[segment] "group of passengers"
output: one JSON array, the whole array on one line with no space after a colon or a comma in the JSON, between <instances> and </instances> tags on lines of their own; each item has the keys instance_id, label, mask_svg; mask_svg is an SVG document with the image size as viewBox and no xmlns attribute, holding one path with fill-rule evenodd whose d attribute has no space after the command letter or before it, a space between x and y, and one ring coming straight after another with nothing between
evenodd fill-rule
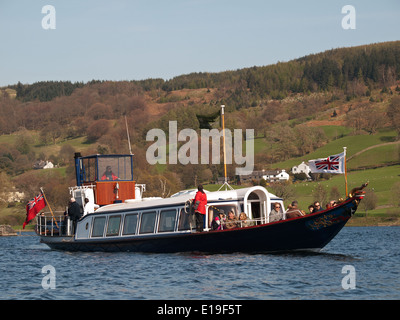
<instances>
[{"instance_id":1,"label":"group of passengers","mask_svg":"<svg viewBox=\"0 0 400 320\"><path fill-rule=\"evenodd\" d=\"M238 219L233 210L229 211L227 219L223 209L218 209L219 213L217 217L215 217L211 224L212 230L216 230L229 229L241 227L250 226L246 215L243 211L240 215ZM269 215L269 222L274 222L287 219L304 216L307 214L298 208L298 202L295 200L289 205L287 210L283 211L280 203L278 202L274 203L271 211ZM323 210L320 205L319 201L315 201L314 204L309 206L309 214L319 211ZM332 200L331 203L327 205L327 208L336 205Z\"/></svg>"},{"instance_id":2,"label":"group of passengers","mask_svg":"<svg viewBox=\"0 0 400 320\"><path fill-rule=\"evenodd\" d=\"M310 214L313 213L324 210L320 204L320 202L319 201L315 201L314 203L308 206L308 209ZM338 203L336 201L332 200L330 202L326 204L326 209L329 209L334 207L338 205Z\"/></svg>"},{"instance_id":3,"label":"group of passengers","mask_svg":"<svg viewBox=\"0 0 400 320\"><path fill-rule=\"evenodd\" d=\"M230 210L227 218L223 209L219 209L218 215L214 218L211 224L212 231L213 230L223 230L237 228L250 226L247 220L247 216L243 211L239 216L239 218L237 217L233 211L234 210Z\"/></svg>"},{"instance_id":4,"label":"group of passengers","mask_svg":"<svg viewBox=\"0 0 400 320\"><path fill-rule=\"evenodd\" d=\"M314 203L309 205L308 208L309 212L307 213L302 210L298 209L298 203L295 199L288 207L286 212L281 211L281 206L279 202L274 203L271 211L269 217L269 222L273 222L292 218L304 216L307 214L311 214L320 211L325 210L321 206L319 201L315 201ZM326 209L332 208L337 205L337 202L332 200L326 205Z\"/></svg>"},{"instance_id":5,"label":"group of passengers","mask_svg":"<svg viewBox=\"0 0 400 320\"><path fill-rule=\"evenodd\" d=\"M304 211L299 209L298 207L298 203L295 199L288 207L288 210L284 213L282 209L281 211L281 204L277 202L273 204L273 207L270 213L269 220L269 222L274 222L286 219L303 216L306 215Z\"/></svg>"},{"instance_id":6,"label":"group of passengers","mask_svg":"<svg viewBox=\"0 0 400 320\"><path fill-rule=\"evenodd\" d=\"M217 230L230 229L249 226L250 225L247 219L247 215L243 212L237 217L232 209L230 210L227 218L223 209L218 209L218 215L212 220L211 226L212 230ZM273 222L304 216L307 214L298 208L298 203L295 199L288 207L289 210L283 211L279 202L273 203L273 207L269 215L269 222ZM201 233L203 230L204 217L206 213L207 197L203 189L202 185L199 185L194 201L194 208L196 219L196 230ZM314 203L308 206L309 214L310 214L323 210L319 201L315 201ZM326 207L328 209L337 205L336 201L330 201Z\"/></svg>"}]
</instances>

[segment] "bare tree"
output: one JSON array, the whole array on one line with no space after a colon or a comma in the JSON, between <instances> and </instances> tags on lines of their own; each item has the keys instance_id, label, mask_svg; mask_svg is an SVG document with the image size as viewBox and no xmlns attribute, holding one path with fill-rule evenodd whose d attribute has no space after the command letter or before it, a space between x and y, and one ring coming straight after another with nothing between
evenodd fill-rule
<instances>
[{"instance_id":1,"label":"bare tree","mask_svg":"<svg viewBox=\"0 0 400 320\"><path fill-rule=\"evenodd\" d=\"M400 96L396 96L398 97L393 97L387 111L387 115L391 121L391 122L393 126L396 130L398 134L398 137L400 137Z\"/></svg>"},{"instance_id":2,"label":"bare tree","mask_svg":"<svg viewBox=\"0 0 400 320\"><path fill-rule=\"evenodd\" d=\"M364 209L366 214L365 216L367 217L367 214L368 210L372 210L376 208L378 200L378 196L375 194L374 190L368 189L367 188L365 195L365 196L361 203L362 208Z\"/></svg>"},{"instance_id":3,"label":"bare tree","mask_svg":"<svg viewBox=\"0 0 400 320\"><path fill-rule=\"evenodd\" d=\"M296 192L292 185L290 183L286 182L276 182L272 184L271 183L271 188L274 194L277 196L286 200L294 200L294 199L296 196Z\"/></svg>"},{"instance_id":4,"label":"bare tree","mask_svg":"<svg viewBox=\"0 0 400 320\"><path fill-rule=\"evenodd\" d=\"M171 192L171 189L169 188L167 179L163 177L159 177L160 187L160 196L163 198L165 198L169 196Z\"/></svg>"},{"instance_id":5,"label":"bare tree","mask_svg":"<svg viewBox=\"0 0 400 320\"><path fill-rule=\"evenodd\" d=\"M327 188L322 185L319 182L318 184L314 190L313 189L314 197L314 201L319 201L322 208L323 207L325 206L327 202L328 196Z\"/></svg>"},{"instance_id":6,"label":"bare tree","mask_svg":"<svg viewBox=\"0 0 400 320\"><path fill-rule=\"evenodd\" d=\"M400 182L397 182L392 186L391 191L392 199L392 203L396 208L400 208Z\"/></svg>"}]
</instances>

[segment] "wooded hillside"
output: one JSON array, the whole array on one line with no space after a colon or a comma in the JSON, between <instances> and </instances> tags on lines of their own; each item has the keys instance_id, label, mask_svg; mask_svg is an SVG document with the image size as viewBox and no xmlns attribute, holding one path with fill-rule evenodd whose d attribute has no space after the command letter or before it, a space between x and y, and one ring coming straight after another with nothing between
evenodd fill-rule
<instances>
[{"instance_id":1,"label":"wooded hillside","mask_svg":"<svg viewBox=\"0 0 400 320\"><path fill-rule=\"evenodd\" d=\"M1 179L23 191L30 197L38 190L39 185L47 187L57 205L64 204L66 188L73 181L73 168L71 164L75 150L85 155L96 153L129 153L125 123L126 116L135 160L135 179L147 184L148 195L166 195L201 182L210 182L223 175L222 165L149 165L144 155L150 143L145 140L146 134L151 128L159 128L168 133L168 121L177 121L179 131L185 128L200 129L200 124L196 115L208 115L218 112L221 103L226 105L226 127L230 129L242 129L251 128L255 130L255 169L274 168L278 162L305 156L334 140L347 135L372 135L381 130L395 129L400 135L400 90L398 85L400 77L400 41L337 49L279 64L215 73L195 73L179 76L169 80L151 79L140 81L92 81L88 83L54 82L40 82L28 85L19 83L0 89L0 167ZM39 175L32 171L33 162L40 160L49 160L63 168ZM228 166L229 175L233 175L233 166ZM16 97L9 93L14 90ZM219 128L217 121L213 126ZM59 196L64 187L63 196Z\"/></svg>"}]
</instances>

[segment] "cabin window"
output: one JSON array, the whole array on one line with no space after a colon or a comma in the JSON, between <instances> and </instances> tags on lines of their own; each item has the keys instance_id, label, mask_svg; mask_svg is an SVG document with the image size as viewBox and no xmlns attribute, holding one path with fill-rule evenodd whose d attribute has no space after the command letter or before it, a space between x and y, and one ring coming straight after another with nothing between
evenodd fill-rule
<instances>
[{"instance_id":1,"label":"cabin window","mask_svg":"<svg viewBox=\"0 0 400 320\"><path fill-rule=\"evenodd\" d=\"M147 213L142 213L141 222L139 233L141 234L148 233L153 233L154 231L155 222L156 218L156 212L145 212Z\"/></svg>"},{"instance_id":2,"label":"cabin window","mask_svg":"<svg viewBox=\"0 0 400 320\"><path fill-rule=\"evenodd\" d=\"M110 216L108 223L107 229L106 236L117 236L119 233L121 218L121 216Z\"/></svg>"},{"instance_id":3,"label":"cabin window","mask_svg":"<svg viewBox=\"0 0 400 320\"><path fill-rule=\"evenodd\" d=\"M190 223L191 215L190 213L186 213L183 208L180 211L180 215L179 219L178 230L179 231L189 230L190 228Z\"/></svg>"},{"instance_id":4,"label":"cabin window","mask_svg":"<svg viewBox=\"0 0 400 320\"><path fill-rule=\"evenodd\" d=\"M129 214L125 216L124 225L123 235L131 235L136 233L137 225L137 214Z\"/></svg>"},{"instance_id":5,"label":"cabin window","mask_svg":"<svg viewBox=\"0 0 400 320\"><path fill-rule=\"evenodd\" d=\"M101 237L103 236L106 219L106 217L96 217L94 220L92 232L92 237Z\"/></svg>"},{"instance_id":6,"label":"cabin window","mask_svg":"<svg viewBox=\"0 0 400 320\"><path fill-rule=\"evenodd\" d=\"M83 182L92 182L96 180L97 173L96 170L96 159L94 158L87 158L81 160L81 170L82 178Z\"/></svg>"},{"instance_id":7,"label":"cabin window","mask_svg":"<svg viewBox=\"0 0 400 320\"><path fill-rule=\"evenodd\" d=\"M170 232L174 231L175 227L176 215L176 211L174 208L173 210L169 210L161 211L160 218L159 227L158 231L161 232Z\"/></svg>"},{"instance_id":8,"label":"cabin window","mask_svg":"<svg viewBox=\"0 0 400 320\"><path fill-rule=\"evenodd\" d=\"M107 157L98 157L98 173L99 175L98 180L126 180L130 181L133 180L132 171L132 161L130 156L116 156L114 157L111 156Z\"/></svg>"}]
</instances>

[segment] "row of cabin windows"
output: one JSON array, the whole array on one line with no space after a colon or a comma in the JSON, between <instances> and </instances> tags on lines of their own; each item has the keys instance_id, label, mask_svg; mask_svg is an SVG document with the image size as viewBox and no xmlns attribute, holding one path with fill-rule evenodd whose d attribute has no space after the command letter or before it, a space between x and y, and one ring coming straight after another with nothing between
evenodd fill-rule
<instances>
[{"instance_id":1,"label":"row of cabin windows","mask_svg":"<svg viewBox=\"0 0 400 320\"><path fill-rule=\"evenodd\" d=\"M114 215L109 217L106 232L106 236L118 236L120 231L121 221L122 217L124 217L122 235L133 235L137 233L138 221L138 213L131 214L127 214L123 216L119 215ZM175 230L175 226L177 215L177 209L161 210L158 225L158 232L172 232ZM157 215L157 211L153 211L149 212L145 212L141 214L141 218L139 230L139 234L153 233L154 231ZM103 237L104 231L106 224L106 217L95 217L94 219L92 231L92 237ZM186 214L183 209L178 211L180 217L178 225L178 231L190 230L189 218L189 214Z\"/></svg>"}]
</instances>

